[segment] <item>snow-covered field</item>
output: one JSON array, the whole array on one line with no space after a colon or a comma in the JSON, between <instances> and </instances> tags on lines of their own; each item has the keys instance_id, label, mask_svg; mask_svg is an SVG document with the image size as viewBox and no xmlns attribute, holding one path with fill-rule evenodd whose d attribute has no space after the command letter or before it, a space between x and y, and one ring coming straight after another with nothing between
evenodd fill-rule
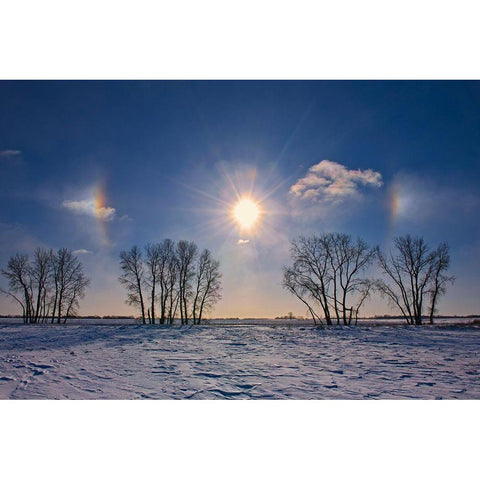
<instances>
[{"instance_id":1,"label":"snow-covered field","mask_svg":"<svg viewBox=\"0 0 480 480\"><path fill-rule=\"evenodd\" d=\"M135 325L118 322L114 325L25 325L11 322L0 324L0 398L21 399L217 399L359 399L386 398L449 399L480 399L480 326L370 326L318 329L306 324L244 325L164 327Z\"/></svg>"}]
</instances>

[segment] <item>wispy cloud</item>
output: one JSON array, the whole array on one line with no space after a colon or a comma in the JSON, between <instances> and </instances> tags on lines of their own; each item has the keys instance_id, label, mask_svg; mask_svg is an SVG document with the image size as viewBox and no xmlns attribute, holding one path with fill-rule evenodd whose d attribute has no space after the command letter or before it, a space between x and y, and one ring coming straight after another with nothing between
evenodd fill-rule
<instances>
[{"instance_id":1,"label":"wispy cloud","mask_svg":"<svg viewBox=\"0 0 480 480\"><path fill-rule=\"evenodd\" d=\"M76 201L70 200L66 200L62 202L62 207L66 208L75 214L82 215L86 215L90 216L106 221L110 221L114 219L116 211L115 208L107 206L98 206L94 200L84 200Z\"/></svg>"},{"instance_id":2,"label":"wispy cloud","mask_svg":"<svg viewBox=\"0 0 480 480\"><path fill-rule=\"evenodd\" d=\"M250 240L248 239L238 239L237 245L238 244L246 244L250 242Z\"/></svg>"},{"instance_id":3,"label":"wispy cloud","mask_svg":"<svg viewBox=\"0 0 480 480\"><path fill-rule=\"evenodd\" d=\"M302 200L307 200L311 202L321 202L336 203L355 196L359 194L362 186L375 187L381 187L383 183L381 174L370 169L364 170L350 170L343 165L329 160L323 160L310 168L305 176L299 179L290 187L290 193L294 198Z\"/></svg>"},{"instance_id":4,"label":"wispy cloud","mask_svg":"<svg viewBox=\"0 0 480 480\"><path fill-rule=\"evenodd\" d=\"M0 157L6 157L17 156L21 154L21 151L17 150L14 150L8 149L6 150L0 151Z\"/></svg>"},{"instance_id":5,"label":"wispy cloud","mask_svg":"<svg viewBox=\"0 0 480 480\"><path fill-rule=\"evenodd\" d=\"M89 250L85 249L77 249L79 250L75 250L74 249L73 254L92 254L93 252Z\"/></svg>"},{"instance_id":6,"label":"wispy cloud","mask_svg":"<svg viewBox=\"0 0 480 480\"><path fill-rule=\"evenodd\" d=\"M8 149L0 151L0 159L9 159L9 160L13 159L17 159L20 157L21 153L21 151L19 150Z\"/></svg>"}]
</instances>

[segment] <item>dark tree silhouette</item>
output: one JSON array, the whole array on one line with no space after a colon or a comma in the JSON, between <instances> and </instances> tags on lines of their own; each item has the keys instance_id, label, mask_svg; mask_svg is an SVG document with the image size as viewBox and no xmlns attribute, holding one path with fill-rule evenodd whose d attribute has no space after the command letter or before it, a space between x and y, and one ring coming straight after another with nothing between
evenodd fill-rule
<instances>
[{"instance_id":1,"label":"dark tree silhouette","mask_svg":"<svg viewBox=\"0 0 480 480\"><path fill-rule=\"evenodd\" d=\"M179 279L179 295L181 320L182 324L188 324L189 312L189 303L193 294L192 287L192 283L195 273L195 261L198 254L198 248L195 243L183 240L182 240L177 243L176 254L178 263Z\"/></svg>"},{"instance_id":2,"label":"dark tree silhouette","mask_svg":"<svg viewBox=\"0 0 480 480\"><path fill-rule=\"evenodd\" d=\"M37 323L40 318L45 319L48 314L47 310L48 306L47 301L47 297L53 286L51 282L55 264L55 257L53 251L40 248L37 248L34 252L34 256L32 268L31 270L37 293L34 322Z\"/></svg>"},{"instance_id":3,"label":"dark tree silhouette","mask_svg":"<svg viewBox=\"0 0 480 480\"><path fill-rule=\"evenodd\" d=\"M89 284L89 280L84 275L82 265L78 259L70 250L62 249L55 253L51 250L37 248L34 253L33 262L29 261L28 255L18 254L10 258L7 268L1 272L9 281L9 290L1 290L21 305L24 322L29 323L38 323L50 317L52 323L66 322L67 318L75 314L79 304L79 300L84 296L86 288Z\"/></svg>"},{"instance_id":4,"label":"dark tree silhouette","mask_svg":"<svg viewBox=\"0 0 480 480\"><path fill-rule=\"evenodd\" d=\"M301 301L307 308L315 324L319 323L320 325L324 325L320 317L316 312L314 308L314 302L317 301L323 309L324 305L322 302L315 294L315 288L313 283L307 276L300 272L298 268L294 268L284 267L283 280L283 287ZM332 325L330 318L325 315L325 319L328 325Z\"/></svg>"},{"instance_id":5,"label":"dark tree silhouette","mask_svg":"<svg viewBox=\"0 0 480 480\"><path fill-rule=\"evenodd\" d=\"M155 323L155 314L158 304L160 312L159 323L163 324L167 323L172 324L179 309L181 324L188 324L191 318L196 325L200 323L205 312L211 310L221 297L221 274L219 268L219 262L213 258L210 250L204 250L199 257L197 245L193 242L182 240L176 244L170 238L156 244L146 244L145 249L145 260L143 260L141 251L135 246L129 251L122 251L120 255L120 263L123 273L119 280L128 290L127 303L133 305L138 305L141 311L143 323L146 323L143 287L149 288L149 298L150 306L147 311L150 323Z\"/></svg>"},{"instance_id":6,"label":"dark tree silhouette","mask_svg":"<svg viewBox=\"0 0 480 480\"><path fill-rule=\"evenodd\" d=\"M9 259L6 269L2 270L2 275L7 278L9 289L7 290L2 290L3 293L9 296L19 303L22 308L23 319L25 323L32 322L33 318L32 287L31 268L29 262L28 255L17 253Z\"/></svg>"},{"instance_id":7,"label":"dark tree silhouette","mask_svg":"<svg viewBox=\"0 0 480 480\"><path fill-rule=\"evenodd\" d=\"M360 307L368 297L372 287L371 281L361 277L373 259L375 249L370 248L363 240L359 239L355 242L349 235L337 233L327 233L319 236L301 237L291 242L291 255L294 266L284 267L283 286L306 305L315 323L320 322L322 315L328 326L333 324L332 318L336 318L336 323L351 324L354 314L357 319ZM356 304L349 306L349 299L356 294L358 298Z\"/></svg>"},{"instance_id":8,"label":"dark tree silhouette","mask_svg":"<svg viewBox=\"0 0 480 480\"><path fill-rule=\"evenodd\" d=\"M211 252L207 249L202 251L197 264L194 282L195 287L192 310L192 316L194 324L200 324L204 313L212 308L221 298L221 279L222 275L219 269L220 265L218 261L213 259Z\"/></svg>"},{"instance_id":9,"label":"dark tree silhouette","mask_svg":"<svg viewBox=\"0 0 480 480\"><path fill-rule=\"evenodd\" d=\"M367 297L371 287L371 282L358 276L371 264L375 253L375 249L371 249L363 240L358 239L355 243L350 236L345 234L331 234L326 244L330 250L328 253L332 273L333 287L333 302L338 324L341 318L345 326L351 323L354 306L347 307L347 299L352 292L362 292L360 301L355 308L357 318L360 307Z\"/></svg>"},{"instance_id":10,"label":"dark tree silhouette","mask_svg":"<svg viewBox=\"0 0 480 480\"><path fill-rule=\"evenodd\" d=\"M164 241L164 245L166 260L166 268L163 282L165 286L165 311L166 313L168 308L168 320L169 324L172 324L177 312L179 303L180 293L178 286L179 284L179 263L176 255L174 242L168 239Z\"/></svg>"},{"instance_id":11,"label":"dark tree silhouette","mask_svg":"<svg viewBox=\"0 0 480 480\"><path fill-rule=\"evenodd\" d=\"M146 324L145 307L143 291L144 277L144 265L141 251L139 250L137 246L133 246L129 251L122 251L120 254L120 265L123 273L119 278L120 283L126 287L128 293L126 303L130 305L140 306L141 316L143 324Z\"/></svg>"},{"instance_id":12,"label":"dark tree silhouette","mask_svg":"<svg viewBox=\"0 0 480 480\"><path fill-rule=\"evenodd\" d=\"M433 323L433 317L436 310L436 305L440 296L445 294L446 292L447 285L453 283L456 277L447 275L445 274L450 265L449 245L444 241L437 249L435 253L433 271L433 277L432 286L430 292L430 301L429 317L430 323Z\"/></svg>"},{"instance_id":13,"label":"dark tree silhouette","mask_svg":"<svg viewBox=\"0 0 480 480\"><path fill-rule=\"evenodd\" d=\"M283 283L284 287L302 301L307 307L315 323L320 319L320 315L316 312L317 304L320 308L327 325L332 325L329 302L327 297L332 279L329 267L328 249L326 243L327 239L323 237L319 237L315 236L307 238L302 236L298 239L291 242L291 255L293 262L293 267L284 267L284 276Z\"/></svg>"},{"instance_id":14,"label":"dark tree silhouette","mask_svg":"<svg viewBox=\"0 0 480 480\"><path fill-rule=\"evenodd\" d=\"M380 267L386 278L376 281L377 287L382 295L388 299L392 306L397 307L409 324L421 325L426 296L430 295L431 300L430 307L430 321L433 321L433 315L438 297L446 291L446 284L453 281L453 277L444 275L449 266L448 244L442 244L433 252L422 237L414 237L408 236L394 238L393 249L387 255L376 249Z\"/></svg>"},{"instance_id":15,"label":"dark tree silhouette","mask_svg":"<svg viewBox=\"0 0 480 480\"><path fill-rule=\"evenodd\" d=\"M370 297L372 292L375 288L375 281L370 279L365 279L358 282L357 287L358 294L357 298L357 302L353 309L350 309L350 319L353 312L355 313L355 325L357 325L360 309L366 300Z\"/></svg>"},{"instance_id":16,"label":"dark tree silhouette","mask_svg":"<svg viewBox=\"0 0 480 480\"><path fill-rule=\"evenodd\" d=\"M161 262L161 248L160 244L147 244L145 248L146 258L145 263L147 272L146 279L146 283L150 288L150 303L149 318L151 323L155 325L155 304L157 299L156 294L157 283L160 281L162 267Z\"/></svg>"},{"instance_id":17,"label":"dark tree silhouette","mask_svg":"<svg viewBox=\"0 0 480 480\"><path fill-rule=\"evenodd\" d=\"M63 248L58 250L54 258L54 264L53 271L55 290L55 297L52 316L52 324L57 318L57 323L60 323L63 317L65 323L68 317L74 315L78 306L80 298L83 298L86 288L90 282L85 276L83 272L83 266L75 255L69 249Z\"/></svg>"},{"instance_id":18,"label":"dark tree silhouette","mask_svg":"<svg viewBox=\"0 0 480 480\"><path fill-rule=\"evenodd\" d=\"M178 296L176 295L177 277L177 260L175 254L175 243L170 239L164 239L159 245L159 275L160 293L159 297L160 303L160 323L163 324L167 321L171 323L176 312L174 305L176 303Z\"/></svg>"}]
</instances>

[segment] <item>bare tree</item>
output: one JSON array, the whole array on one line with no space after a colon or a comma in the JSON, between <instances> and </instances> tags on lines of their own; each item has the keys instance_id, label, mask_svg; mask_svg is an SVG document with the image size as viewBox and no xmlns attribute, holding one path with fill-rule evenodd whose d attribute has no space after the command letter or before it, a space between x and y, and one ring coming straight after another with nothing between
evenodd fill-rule
<instances>
[{"instance_id":1,"label":"bare tree","mask_svg":"<svg viewBox=\"0 0 480 480\"><path fill-rule=\"evenodd\" d=\"M284 267L283 280L282 284L284 288L300 300L307 308L315 325L317 322L323 326L323 323L319 315L315 312L314 305L310 300L316 301L316 297L312 293L310 286L313 282L299 272L299 270L294 268ZM331 325L331 321L325 317L327 324ZM319 301L320 305L323 307L322 303Z\"/></svg>"},{"instance_id":2,"label":"bare tree","mask_svg":"<svg viewBox=\"0 0 480 480\"><path fill-rule=\"evenodd\" d=\"M147 272L146 279L146 283L150 288L150 305L151 303L150 312L151 316L149 315L151 323L155 324L155 314L156 290L157 284L160 280L162 272L161 257L161 248L160 244L147 244L145 248L146 257L145 261Z\"/></svg>"},{"instance_id":3,"label":"bare tree","mask_svg":"<svg viewBox=\"0 0 480 480\"><path fill-rule=\"evenodd\" d=\"M78 305L79 299L83 297L87 286L89 285L89 280L84 276L82 264L72 252L65 248L58 250L53 260L54 264L53 271L55 290L55 299L52 316L52 324L55 318L59 324L63 316L64 324L68 317L74 314Z\"/></svg>"},{"instance_id":4,"label":"bare tree","mask_svg":"<svg viewBox=\"0 0 480 480\"><path fill-rule=\"evenodd\" d=\"M195 274L194 270L195 266L195 260L197 256L198 248L196 244L193 242L182 240L177 243L176 254L178 263L179 277L179 296L181 320L182 324L188 324L189 302L191 301L192 293L192 281Z\"/></svg>"},{"instance_id":5,"label":"bare tree","mask_svg":"<svg viewBox=\"0 0 480 480\"><path fill-rule=\"evenodd\" d=\"M53 250L49 250L38 248L34 251L33 264L31 270L32 274L32 278L35 284L36 292L36 302L34 318L36 324L40 318L45 319L48 313L46 310L47 308L47 297L51 286L50 281L54 266L54 255Z\"/></svg>"},{"instance_id":6,"label":"bare tree","mask_svg":"<svg viewBox=\"0 0 480 480\"><path fill-rule=\"evenodd\" d=\"M2 275L8 280L9 290L2 290L3 293L9 296L21 305L24 323L32 323L34 316L33 301L31 269L28 257L26 254L18 254L18 253L10 258L6 269L2 270Z\"/></svg>"},{"instance_id":7,"label":"bare tree","mask_svg":"<svg viewBox=\"0 0 480 480\"><path fill-rule=\"evenodd\" d=\"M394 249L387 255L377 249L377 255L381 269L387 279L379 279L376 284L381 294L388 299L391 304L399 309L409 324L421 325L425 298L428 293L431 297L430 318L433 322L433 314L438 296L446 291L446 283L454 279L444 274L449 265L448 245L442 243L437 250L432 251L423 238L407 236L394 238Z\"/></svg>"},{"instance_id":8,"label":"bare tree","mask_svg":"<svg viewBox=\"0 0 480 480\"><path fill-rule=\"evenodd\" d=\"M434 258L433 275L432 284L430 292L430 300L429 317L430 323L433 323L433 317L436 310L436 305L439 297L446 293L447 284L454 282L455 278L454 276L449 276L445 273L448 269L450 265L449 245L444 241L439 246L435 252Z\"/></svg>"},{"instance_id":9,"label":"bare tree","mask_svg":"<svg viewBox=\"0 0 480 480\"><path fill-rule=\"evenodd\" d=\"M342 320L345 325L351 324L353 313L357 319L359 308L369 295L365 291L366 279L361 276L370 264L374 255L374 249L370 249L366 243L359 238L355 243L349 235L337 233L328 233L318 236L302 237L291 242L291 254L294 266L284 268L283 286L306 305L315 323L323 316L327 325L332 325L332 311L336 318L337 324ZM355 295L359 296L356 306L349 306L349 298Z\"/></svg>"},{"instance_id":10,"label":"bare tree","mask_svg":"<svg viewBox=\"0 0 480 480\"><path fill-rule=\"evenodd\" d=\"M328 253L329 249L328 243L330 239L324 235L320 237L315 236L309 237L301 237L297 240L291 241L291 255L293 262L293 266L284 269L284 287L300 299L306 304L314 320L321 318L316 312L316 305L320 306L322 314L328 326L332 324L328 294L332 281L332 277Z\"/></svg>"},{"instance_id":11,"label":"bare tree","mask_svg":"<svg viewBox=\"0 0 480 480\"><path fill-rule=\"evenodd\" d=\"M200 324L202 319L203 313L211 309L221 299L221 279L222 275L219 269L220 265L219 261L213 259L211 252L207 249L202 251L197 264L194 282L195 286L193 303L192 308L192 316L194 324Z\"/></svg>"},{"instance_id":12,"label":"bare tree","mask_svg":"<svg viewBox=\"0 0 480 480\"><path fill-rule=\"evenodd\" d=\"M179 283L179 262L175 251L174 244L172 241L169 247L168 259L166 267L165 284L166 311L168 307L168 320L171 325L177 313L180 296Z\"/></svg>"},{"instance_id":13,"label":"bare tree","mask_svg":"<svg viewBox=\"0 0 480 480\"><path fill-rule=\"evenodd\" d=\"M359 276L370 264L374 258L375 250L370 248L363 239L358 239L355 243L349 235L336 233L328 235L329 239L326 245L329 250L328 254L332 271L333 287L333 295L332 299L337 318L337 324L340 323L340 312L344 325L351 324L353 307L347 307L347 299L350 294L354 292L361 292L365 293L364 288L366 284L365 279ZM364 298L356 308L357 311L361 305L368 297L368 293L360 296Z\"/></svg>"},{"instance_id":14,"label":"bare tree","mask_svg":"<svg viewBox=\"0 0 480 480\"><path fill-rule=\"evenodd\" d=\"M79 306L79 300L85 296L85 291L86 287L90 284L90 280L87 278L85 276L81 270L77 270L72 277L66 290L65 301L66 308L66 312L64 322L65 324L66 319L78 313L77 309Z\"/></svg>"},{"instance_id":15,"label":"bare tree","mask_svg":"<svg viewBox=\"0 0 480 480\"><path fill-rule=\"evenodd\" d=\"M145 261L138 247L134 247L129 251L122 251L120 257L123 274L119 279L122 284L126 286L128 292L127 303L140 306L143 323L146 323L144 295L143 290L144 286L148 287L150 307L146 310L150 323L155 323L155 318L156 307L158 302L160 313L159 322L172 324L179 308L181 324L188 324L191 317L194 324L199 324L203 317L204 313L212 309L221 297L221 291L219 262L213 258L210 250L204 250L199 257L197 245L193 242L182 240L176 244L170 239L166 239L156 244L146 244L145 249Z\"/></svg>"},{"instance_id":16,"label":"bare tree","mask_svg":"<svg viewBox=\"0 0 480 480\"><path fill-rule=\"evenodd\" d=\"M173 320L174 312L175 288L177 284L177 263L175 255L175 243L170 239L164 239L159 245L159 275L160 293L159 297L160 303L160 323L164 324L169 318L170 324Z\"/></svg>"},{"instance_id":17,"label":"bare tree","mask_svg":"<svg viewBox=\"0 0 480 480\"><path fill-rule=\"evenodd\" d=\"M122 251L120 254L120 265L123 273L119 278L120 283L126 287L128 293L126 303L130 305L139 305L141 311L142 323L146 325L145 312L145 308L143 292L144 276L144 266L141 252L137 246L133 246L129 251Z\"/></svg>"},{"instance_id":18,"label":"bare tree","mask_svg":"<svg viewBox=\"0 0 480 480\"><path fill-rule=\"evenodd\" d=\"M365 279L359 282L357 286L358 295L356 304L353 308L353 312L355 315L355 324L356 326L358 321L360 309L364 303L370 296L372 292L375 288L375 281L370 279ZM349 313L351 313L350 318L349 325L352 317L352 308Z\"/></svg>"}]
</instances>

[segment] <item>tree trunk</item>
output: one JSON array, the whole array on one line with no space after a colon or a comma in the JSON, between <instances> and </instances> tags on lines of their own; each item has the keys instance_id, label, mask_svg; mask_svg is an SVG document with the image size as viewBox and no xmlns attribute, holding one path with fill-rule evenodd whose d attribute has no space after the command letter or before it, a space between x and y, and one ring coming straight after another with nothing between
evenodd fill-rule
<instances>
[{"instance_id":1,"label":"tree trunk","mask_svg":"<svg viewBox=\"0 0 480 480\"><path fill-rule=\"evenodd\" d=\"M55 317L57 305L58 297L58 287L56 283L55 286L55 294L53 306L52 311L51 322L53 325Z\"/></svg>"},{"instance_id":2,"label":"tree trunk","mask_svg":"<svg viewBox=\"0 0 480 480\"><path fill-rule=\"evenodd\" d=\"M61 317L61 310L62 306L63 296L62 292L60 292L58 300L58 308L57 319L57 323L60 323Z\"/></svg>"},{"instance_id":3,"label":"tree trunk","mask_svg":"<svg viewBox=\"0 0 480 480\"><path fill-rule=\"evenodd\" d=\"M153 281L152 291L151 306L151 320L152 324L155 324L155 309L154 305L155 301L155 278Z\"/></svg>"},{"instance_id":4,"label":"tree trunk","mask_svg":"<svg viewBox=\"0 0 480 480\"><path fill-rule=\"evenodd\" d=\"M139 292L140 302L141 306L142 322L144 324L146 324L145 312L145 308L142 291L141 289L140 278L139 280L137 276L137 284Z\"/></svg>"},{"instance_id":5,"label":"tree trunk","mask_svg":"<svg viewBox=\"0 0 480 480\"><path fill-rule=\"evenodd\" d=\"M433 319L434 314L435 306L437 295L438 290L436 289L434 292L432 299L431 307L430 309L429 320L430 324L434 324Z\"/></svg>"},{"instance_id":6,"label":"tree trunk","mask_svg":"<svg viewBox=\"0 0 480 480\"><path fill-rule=\"evenodd\" d=\"M347 292L346 294L346 289L343 289L342 298L342 311L343 321L344 325L350 324L349 320L348 322L347 319L347 310L348 310L346 306L346 298ZM351 319L351 308L350 310L350 321Z\"/></svg>"}]
</instances>

